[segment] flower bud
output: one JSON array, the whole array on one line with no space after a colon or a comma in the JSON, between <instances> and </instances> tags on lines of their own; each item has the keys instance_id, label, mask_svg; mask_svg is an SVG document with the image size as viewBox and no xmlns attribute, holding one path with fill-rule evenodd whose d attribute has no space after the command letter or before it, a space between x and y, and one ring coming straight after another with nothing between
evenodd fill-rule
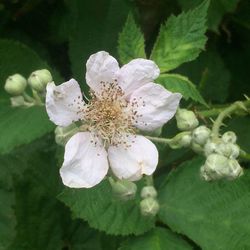
<instances>
[{"instance_id":1,"label":"flower bud","mask_svg":"<svg viewBox=\"0 0 250 250\"><path fill-rule=\"evenodd\" d=\"M192 137L193 142L198 144L202 146L203 145L205 144L210 136L211 132L211 130L205 126L201 126L197 127L197 128L193 130Z\"/></svg>"},{"instance_id":2,"label":"flower bud","mask_svg":"<svg viewBox=\"0 0 250 250\"><path fill-rule=\"evenodd\" d=\"M192 150L196 153L199 154L203 152L203 147L200 145L194 142L192 142L191 145Z\"/></svg>"},{"instance_id":3,"label":"flower bud","mask_svg":"<svg viewBox=\"0 0 250 250\"><path fill-rule=\"evenodd\" d=\"M236 134L232 131L227 131L229 132L225 132L222 136L222 138L223 142L228 143L234 143L232 144L236 143L237 138Z\"/></svg>"},{"instance_id":4,"label":"flower bud","mask_svg":"<svg viewBox=\"0 0 250 250\"><path fill-rule=\"evenodd\" d=\"M191 130L198 126L199 122L196 117L194 113L194 112L184 109L178 109L176 114L176 118L177 124L178 129L183 130L181 131Z\"/></svg>"},{"instance_id":5,"label":"flower bud","mask_svg":"<svg viewBox=\"0 0 250 250\"><path fill-rule=\"evenodd\" d=\"M218 150L219 146L222 142L221 140L216 138L216 140L210 140L209 138L204 147L204 153L206 156L210 156L209 155L214 153L218 153Z\"/></svg>"},{"instance_id":6,"label":"flower bud","mask_svg":"<svg viewBox=\"0 0 250 250\"><path fill-rule=\"evenodd\" d=\"M57 126L55 130L55 140L58 145L65 146L68 141L73 135L79 131L78 127L74 124L74 123L66 127Z\"/></svg>"},{"instance_id":7,"label":"flower bud","mask_svg":"<svg viewBox=\"0 0 250 250\"><path fill-rule=\"evenodd\" d=\"M132 199L135 197L137 190L137 185L134 183L128 180L122 180L114 181L111 177L109 180L112 187L113 193L116 197L120 199L125 201L128 200Z\"/></svg>"},{"instance_id":8,"label":"flower bud","mask_svg":"<svg viewBox=\"0 0 250 250\"><path fill-rule=\"evenodd\" d=\"M24 91L27 85L27 81L26 80L22 75L18 74L14 74L14 75L8 77L5 83L5 84L4 88L6 92L12 95L17 96L21 95Z\"/></svg>"},{"instance_id":9,"label":"flower bud","mask_svg":"<svg viewBox=\"0 0 250 250\"><path fill-rule=\"evenodd\" d=\"M242 175L243 175L243 170L239 164L237 160L233 159L229 159L228 162L228 178L226 179L232 180Z\"/></svg>"},{"instance_id":10,"label":"flower bud","mask_svg":"<svg viewBox=\"0 0 250 250\"><path fill-rule=\"evenodd\" d=\"M47 84L52 81L52 77L50 72L46 69L41 69L43 70L38 70L31 73L30 77L28 78L28 82L31 87L36 91L41 92L45 90Z\"/></svg>"},{"instance_id":11,"label":"flower bud","mask_svg":"<svg viewBox=\"0 0 250 250\"><path fill-rule=\"evenodd\" d=\"M174 137L173 137L169 143L169 145L172 149L183 148L181 147L186 147L190 146L192 138L191 136L191 132L187 131L183 132L182 132L178 134Z\"/></svg>"},{"instance_id":12,"label":"flower bud","mask_svg":"<svg viewBox=\"0 0 250 250\"><path fill-rule=\"evenodd\" d=\"M141 214L144 216L154 216L158 213L159 209L159 203L154 198L150 197L145 199L144 199L140 202L140 206Z\"/></svg>"},{"instance_id":13,"label":"flower bud","mask_svg":"<svg viewBox=\"0 0 250 250\"><path fill-rule=\"evenodd\" d=\"M157 197L157 192L155 188L153 187L155 186L146 186L142 188L141 193L141 197L145 199L146 198L150 198L148 197L155 198Z\"/></svg>"},{"instance_id":14,"label":"flower bud","mask_svg":"<svg viewBox=\"0 0 250 250\"><path fill-rule=\"evenodd\" d=\"M217 151L218 153L227 157L227 158L231 158L234 159L238 157L240 152L240 149L238 145L231 143L222 143L218 146Z\"/></svg>"},{"instance_id":15,"label":"flower bud","mask_svg":"<svg viewBox=\"0 0 250 250\"><path fill-rule=\"evenodd\" d=\"M216 180L226 177L227 177L228 167L228 160L225 156L217 154L210 154L207 158L205 163L201 168L200 172L202 177L207 181Z\"/></svg>"}]
</instances>

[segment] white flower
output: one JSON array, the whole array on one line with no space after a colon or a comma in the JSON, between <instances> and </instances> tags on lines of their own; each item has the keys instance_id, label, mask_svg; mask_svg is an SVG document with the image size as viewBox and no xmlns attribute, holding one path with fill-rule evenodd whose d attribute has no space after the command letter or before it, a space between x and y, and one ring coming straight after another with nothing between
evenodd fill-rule
<instances>
[{"instance_id":1,"label":"white flower","mask_svg":"<svg viewBox=\"0 0 250 250\"><path fill-rule=\"evenodd\" d=\"M158 163L158 152L154 144L146 138L140 135L136 135L136 129L149 131L157 129L173 117L179 104L181 97L179 93L172 94L160 85L152 82L159 76L159 69L153 61L142 59L135 59L120 68L117 61L106 52L102 51L90 56L87 62L86 80L91 90L91 99L88 103L84 102L79 85L74 79L57 86L52 82L47 85L46 108L51 121L60 126L67 126L74 122L79 120L83 122L87 132L77 132L67 143L65 149L64 162L60 172L64 185L74 188L89 188L98 184L106 175L110 166L112 171L119 179L136 180L140 179L143 174L150 175L154 172Z\"/></svg>"}]
</instances>

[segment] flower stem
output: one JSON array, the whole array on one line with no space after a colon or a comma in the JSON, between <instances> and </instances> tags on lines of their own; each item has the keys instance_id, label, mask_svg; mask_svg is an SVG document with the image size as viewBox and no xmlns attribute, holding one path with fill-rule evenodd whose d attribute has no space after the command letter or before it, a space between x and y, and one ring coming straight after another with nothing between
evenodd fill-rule
<instances>
[{"instance_id":1,"label":"flower stem","mask_svg":"<svg viewBox=\"0 0 250 250\"><path fill-rule=\"evenodd\" d=\"M246 112L249 105L250 107L250 100L246 100L245 102L238 101L232 104L219 113L219 114L213 125L212 130L212 136L215 138L219 136L220 129L221 125L222 127L223 121L226 117L228 117L232 114L238 111L245 110Z\"/></svg>"},{"instance_id":2,"label":"flower stem","mask_svg":"<svg viewBox=\"0 0 250 250\"><path fill-rule=\"evenodd\" d=\"M245 152L244 150L240 150L240 157L241 159L246 161L250 161L250 154Z\"/></svg>"},{"instance_id":3,"label":"flower stem","mask_svg":"<svg viewBox=\"0 0 250 250\"><path fill-rule=\"evenodd\" d=\"M168 145L171 141L171 139L165 138L154 137L150 136L147 136L145 137L152 141L157 143L166 144Z\"/></svg>"}]
</instances>

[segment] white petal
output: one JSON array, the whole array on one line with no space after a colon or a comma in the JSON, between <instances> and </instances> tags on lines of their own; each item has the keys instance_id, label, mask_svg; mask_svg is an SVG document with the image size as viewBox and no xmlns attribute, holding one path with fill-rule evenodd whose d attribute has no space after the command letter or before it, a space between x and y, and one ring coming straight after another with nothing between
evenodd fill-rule
<instances>
[{"instance_id":1,"label":"white petal","mask_svg":"<svg viewBox=\"0 0 250 250\"><path fill-rule=\"evenodd\" d=\"M120 179L128 179L133 181L141 178L143 174L150 175L154 172L158 163L158 152L156 147L151 141L146 138L142 136L138 136L130 135L126 145L122 144L118 144L117 146L110 146L108 150L108 156L111 168L114 174Z\"/></svg>"},{"instance_id":2,"label":"white petal","mask_svg":"<svg viewBox=\"0 0 250 250\"><path fill-rule=\"evenodd\" d=\"M158 67L153 61L144 59L134 59L127 64L122 67L118 73L117 78L120 86L126 94L127 95L129 95L135 90L147 83L151 82L159 76L160 72L159 68Z\"/></svg>"},{"instance_id":3,"label":"white petal","mask_svg":"<svg viewBox=\"0 0 250 250\"><path fill-rule=\"evenodd\" d=\"M55 82L48 83L47 87L46 100L46 109L50 119L53 122L57 125L65 127L69 125L73 122L81 119L83 115L79 112L83 107L84 103L79 85L74 79L69 80L69 81L57 86L53 83Z\"/></svg>"},{"instance_id":4,"label":"white petal","mask_svg":"<svg viewBox=\"0 0 250 250\"><path fill-rule=\"evenodd\" d=\"M149 83L138 89L131 95L130 102L132 105L134 102L134 108L137 112L135 121L134 125L141 130L150 131L154 130L160 127L173 117L179 105L180 100L182 96L178 93L172 93L166 90L165 88L158 84L153 83Z\"/></svg>"},{"instance_id":5,"label":"white petal","mask_svg":"<svg viewBox=\"0 0 250 250\"><path fill-rule=\"evenodd\" d=\"M94 186L101 182L107 173L108 169L107 153L102 144L100 140L95 137L94 140L91 133L87 132L81 132L76 134L70 139L66 145L65 150L64 161L63 165L60 170L60 174L64 184L65 185L72 188L89 188Z\"/></svg>"},{"instance_id":6,"label":"white petal","mask_svg":"<svg viewBox=\"0 0 250 250\"><path fill-rule=\"evenodd\" d=\"M108 82L113 82L117 73L119 69L119 65L117 61L114 57L110 56L109 53L108 53L104 51L100 51L90 56L87 62L86 67L86 81L90 88L96 92L98 92L101 88L101 81Z\"/></svg>"}]
</instances>

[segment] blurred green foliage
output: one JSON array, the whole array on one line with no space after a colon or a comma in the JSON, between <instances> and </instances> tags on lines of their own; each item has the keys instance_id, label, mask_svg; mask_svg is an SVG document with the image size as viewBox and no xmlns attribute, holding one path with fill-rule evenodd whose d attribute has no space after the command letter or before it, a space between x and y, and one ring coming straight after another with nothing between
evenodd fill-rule
<instances>
[{"instance_id":1,"label":"blurred green foliage","mask_svg":"<svg viewBox=\"0 0 250 250\"><path fill-rule=\"evenodd\" d=\"M65 190L61 183L58 171L61 164L63 150L54 144L53 126L48 119L43 108L19 109L10 108L9 96L3 90L5 79L11 74L20 73L27 77L34 69L49 68L57 84L73 77L79 81L84 92L88 90L85 80L85 64L89 55L102 49L119 58L121 65L136 57L149 57L157 62L163 72L170 71L161 75L158 82L174 92L181 92L186 100L182 102L182 106L189 106L195 110L210 105L218 106L238 100L250 92L249 75L250 41L250 2L246 0L212 0L203 2L199 0L94 0L90 1L74 0L8 0L0 2L0 250L61 250L150 249L154 250L177 249L250 249L249 206L249 172L241 179L234 182L209 184L201 182L198 177L198 168L202 162L201 157L187 162L194 154L181 150L173 151L159 146L160 154L160 167L156 174L156 183L159 188L159 197L161 204L161 211L156 221L143 218L138 211L138 203L119 204L111 198L110 188L106 182L91 190ZM234 129L239 134L239 144L246 150L250 151L249 128L249 117L240 117L229 122L229 128ZM173 136L177 128L173 121L162 129L163 136ZM246 169L250 164L243 163ZM206 15L208 28L206 29Z\"/></svg>"}]
</instances>

